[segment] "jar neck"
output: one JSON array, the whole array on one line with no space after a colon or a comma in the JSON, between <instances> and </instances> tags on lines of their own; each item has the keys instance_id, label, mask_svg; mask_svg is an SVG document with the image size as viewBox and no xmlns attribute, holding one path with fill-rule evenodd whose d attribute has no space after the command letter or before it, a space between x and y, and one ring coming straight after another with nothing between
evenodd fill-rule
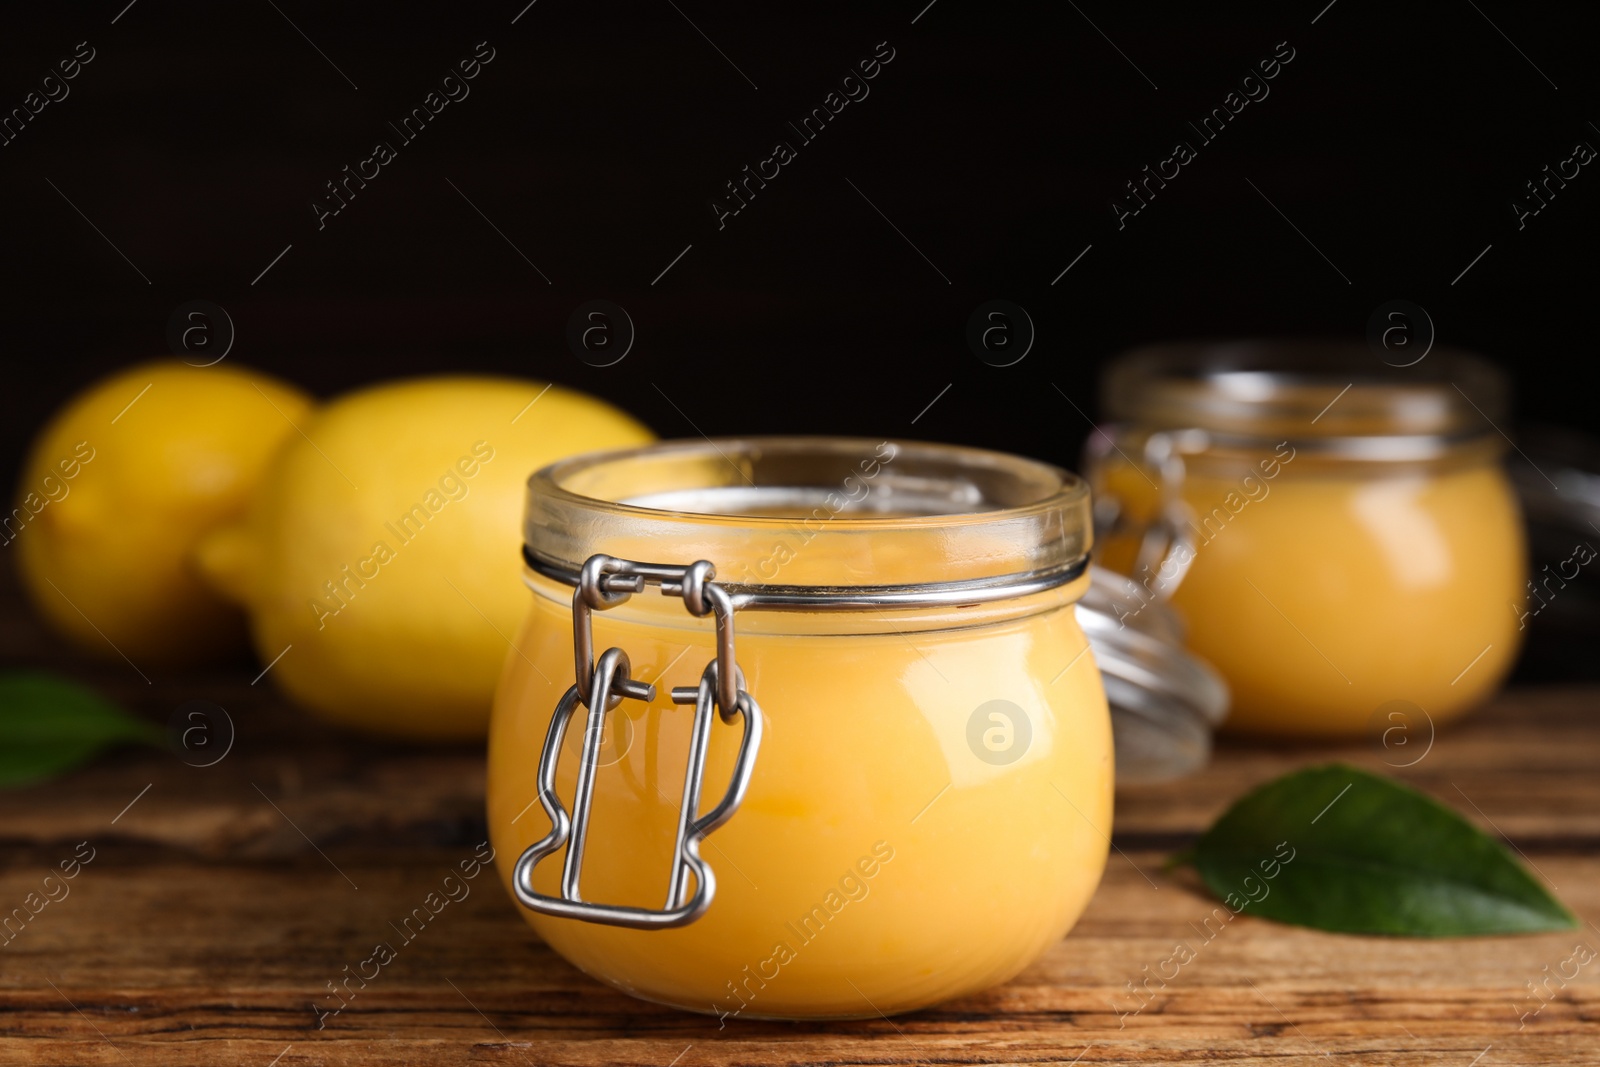
<instances>
[{"instance_id":1,"label":"jar neck","mask_svg":"<svg viewBox=\"0 0 1600 1067\"><path fill-rule=\"evenodd\" d=\"M1091 538L1087 485L1075 476L1046 464L982 450L920 443L828 438L753 438L663 443L639 449L580 457L547 467L529 479L524 555L545 575L574 575L593 554L683 567L703 559L715 566L717 583L749 590L813 589L848 598L860 590L956 583L982 583L1061 575L1086 560Z\"/></svg>"},{"instance_id":2,"label":"jar neck","mask_svg":"<svg viewBox=\"0 0 1600 1067\"><path fill-rule=\"evenodd\" d=\"M1127 353L1112 364L1102 384L1102 406L1112 420L1140 429L1165 432L1204 431L1216 444L1290 441L1298 451L1364 461L1430 461L1462 448L1474 448L1482 437L1501 438L1499 425L1506 420L1508 389L1504 376L1484 360L1464 351L1436 348L1406 367L1383 364L1365 346L1319 340L1265 340L1158 346Z\"/></svg>"}]
</instances>

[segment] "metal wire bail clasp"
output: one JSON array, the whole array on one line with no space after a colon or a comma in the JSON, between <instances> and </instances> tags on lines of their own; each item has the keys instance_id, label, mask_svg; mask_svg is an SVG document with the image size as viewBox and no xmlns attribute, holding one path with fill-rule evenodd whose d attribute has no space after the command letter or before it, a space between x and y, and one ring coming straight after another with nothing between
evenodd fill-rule
<instances>
[{"instance_id":1,"label":"metal wire bail clasp","mask_svg":"<svg viewBox=\"0 0 1600 1067\"><path fill-rule=\"evenodd\" d=\"M1114 424L1096 428L1085 445L1086 468L1093 488L1095 536L1097 543L1117 531L1139 536L1139 552L1129 571L1134 578L1147 573L1159 576L1151 592L1162 599L1170 599L1185 576L1194 557L1196 548L1191 530L1195 514L1182 495L1187 475L1185 452L1203 447L1204 437L1202 430L1156 431L1144 437L1141 477L1150 482L1149 469L1159 480L1159 502L1153 518L1143 522L1132 521L1121 498L1107 487L1107 476L1113 451L1132 465L1121 444L1133 446L1127 428Z\"/></svg>"},{"instance_id":2,"label":"metal wire bail clasp","mask_svg":"<svg viewBox=\"0 0 1600 1067\"><path fill-rule=\"evenodd\" d=\"M549 834L523 851L514 868L513 889L520 903L531 910L554 916L643 929L671 928L695 921L710 905L715 893L715 874L698 853L701 840L732 818L746 794L762 734L762 712L743 686L743 677L734 659L733 600L726 590L712 582L714 565L702 560L686 567L638 562L597 554L584 563L573 599L575 682L558 702L546 736L538 772L538 798L552 824ZM673 688L672 703L695 707L676 841L664 905L661 910L583 901L579 881L606 716L625 698L653 701L656 687L631 678L628 655L616 646L593 659L592 612L619 605L648 584L658 584L663 595L680 596L691 615L715 615L718 653L703 671L698 686ZM714 709L727 724L742 716L743 731L731 781L720 802L697 819ZM580 705L587 709L587 721L571 816L556 793L556 771L566 730ZM540 861L566 846L559 897L535 892L532 877ZM692 874L695 892L688 896Z\"/></svg>"}]
</instances>

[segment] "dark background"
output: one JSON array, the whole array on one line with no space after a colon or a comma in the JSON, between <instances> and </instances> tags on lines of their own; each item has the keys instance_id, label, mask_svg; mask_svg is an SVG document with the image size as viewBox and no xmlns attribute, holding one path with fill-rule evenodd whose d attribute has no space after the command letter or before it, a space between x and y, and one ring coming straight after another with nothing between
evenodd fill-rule
<instances>
[{"instance_id":1,"label":"dark background","mask_svg":"<svg viewBox=\"0 0 1600 1067\"><path fill-rule=\"evenodd\" d=\"M1593 245L1600 178L1591 164L1519 232L1511 201L1580 140L1599 146L1593 19L1574 5L1544 11L1487 0L1400 8L1365 0L1249 6L999 5L943 0L874 5L675 2L438 4L116 1L8 9L0 42L0 112L8 112L83 40L96 57L0 154L5 230L0 296L12 388L1 391L0 451L14 472L26 442L59 403L98 375L162 352L174 308L197 297L226 307L238 332L229 362L258 366L326 396L379 378L448 371L501 372L560 381L619 402L665 436L788 431L926 437L1004 448L1075 466L1087 414L1103 360L1138 342L1209 336L1316 334L1362 340L1373 309L1398 297L1426 307L1443 342L1484 352L1511 372L1520 420L1594 428ZM1033 351L1014 367L988 367L967 349L964 326L975 306L997 296L1025 306L1038 330ZM569 314L594 297L621 303L638 329L633 352L610 368L585 366L564 341ZM811 145L788 128L883 40L896 57ZM496 58L410 145L389 129L483 40ZM1286 40L1296 58L1207 146L1189 128ZM782 138L800 155L721 231L708 202ZM1120 232L1110 203L1182 138L1199 156ZM320 231L309 204L383 138L399 155Z\"/></svg>"}]
</instances>

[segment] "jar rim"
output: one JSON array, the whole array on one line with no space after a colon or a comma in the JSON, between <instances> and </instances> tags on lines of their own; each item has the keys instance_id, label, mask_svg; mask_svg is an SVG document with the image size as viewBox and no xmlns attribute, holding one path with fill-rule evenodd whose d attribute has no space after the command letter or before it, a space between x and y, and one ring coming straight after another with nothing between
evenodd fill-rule
<instances>
[{"instance_id":1,"label":"jar rim","mask_svg":"<svg viewBox=\"0 0 1600 1067\"><path fill-rule=\"evenodd\" d=\"M674 440L571 457L543 467L528 478L524 554L548 573L572 572L596 552L637 559L640 551L674 565L706 558L718 567L718 581L752 587L884 588L967 581L981 586L1004 579L1081 570L1092 540L1088 484L1077 475L1042 461L979 448L903 440L816 436L753 436Z\"/></svg>"},{"instance_id":2,"label":"jar rim","mask_svg":"<svg viewBox=\"0 0 1600 1067\"><path fill-rule=\"evenodd\" d=\"M1397 453L1411 454L1423 440L1441 448L1497 435L1510 403L1505 375L1478 354L1436 345L1414 364L1402 368L1382 362L1363 344L1316 338L1265 338L1152 345L1132 350L1116 358L1102 380L1102 406L1110 418L1164 430L1199 429L1221 438L1283 438L1308 444L1350 442L1353 450L1371 452L1353 442L1380 439L1392 442Z\"/></svg>"}]
</instances>

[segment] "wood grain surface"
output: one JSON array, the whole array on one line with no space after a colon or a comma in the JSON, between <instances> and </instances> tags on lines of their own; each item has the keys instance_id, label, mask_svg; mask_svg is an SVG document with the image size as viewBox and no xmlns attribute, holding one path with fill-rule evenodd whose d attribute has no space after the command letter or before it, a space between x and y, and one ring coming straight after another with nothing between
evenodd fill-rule
<instances>
[{"instance_id":1,"label":"wood grain surface","mask_svg":"<svg viewBox=\"0 0 1600 1067\"><path fill-rule=\"evenodd\" d=\"M639 1002L588 979L550 952L523 923L493 876L480 877L322 1029L312 1004L331 1005L326 986L392 934L387 921L410 910L483 836L481 756L474 750L388 748L337 734L285 703L251 665L142 680L121 661L95 664L65 654L16 609L0 620L0 641L11 664L52 665L88 679L142 713L164 722L184 700L209 699L226 708L238 731L231 752L213 767L190 767L166 752L122 751L54 782L0 795L0 908L17 906L84 841L95 851L63 899L49 903L0 953L0 1064L327 1065L427 1064L644 1065L671 1067L748 1064L1325 1063L1429 1065L1600 1064L1600 963L1590 963L1541 1007L1527 986L1557 970L1577 945L1600 946L1600 691L1580 688L1511 691L1438 740L1411 768L1426 739L1401 752L1372 745L1332 751L1225 745L1206 771L1176 783L1120 790L1112 859L1099 893L1072 934L1013 982L984 994L894 1019L818 1024L714 1020ZM1335 757L1397 774L1511 842L1584 920L1581 930L1530 937L1429 941L1333 936L1241 916L1208 941L1199 931L1214 906L1187 872L1163 872L1162 863L1247 788L1296 766ZM1182 942L1197 955L1141 1009L1129 990Z\"/></svg>"}]
</instances>

